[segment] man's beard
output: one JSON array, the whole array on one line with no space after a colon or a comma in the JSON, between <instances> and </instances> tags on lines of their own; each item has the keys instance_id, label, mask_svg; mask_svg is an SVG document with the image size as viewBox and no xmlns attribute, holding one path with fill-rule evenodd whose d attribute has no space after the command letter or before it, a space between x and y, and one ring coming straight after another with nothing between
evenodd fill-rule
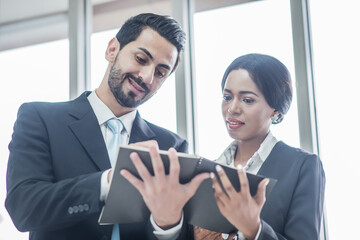
<instances>
[{"instance_id":1,"label":"man's beard","mask_svg":"<svg viewBox=\"0 0 360 240\"><path fill-rule=\"evenodd\" d=\"M116 100L121 106L129 108L135 108L145 102L145 101L149 99L147 97L150 91L149 89L144 82L140 79L129 73L128 73L123 76L122 77L122 73L121 69L117 69L117 70L112 67L109 74L108 83L110 89L114 96ZM130 90L128 94L124 93L123 87L124 83L127 78L129 82L130 80L135 82L145 90L144 96L140 99L136 101L136 94Z\"/></svg>"}]
</instances>

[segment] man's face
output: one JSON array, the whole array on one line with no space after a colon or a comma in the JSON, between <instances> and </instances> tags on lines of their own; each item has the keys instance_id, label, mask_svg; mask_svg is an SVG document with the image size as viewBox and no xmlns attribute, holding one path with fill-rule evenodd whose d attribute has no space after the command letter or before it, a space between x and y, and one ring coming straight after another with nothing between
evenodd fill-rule
<instances>
[{"instance_id":1,"label":"man's face","mask_svg":"<svg viewBox=\"0 0 360 240\"><path fill-rule=\"evenodd\" d=\"M129 43L119 51L113 65L110 70L108 81L110 89L118 103L123 106L129 108L135 108L150 98L160 87L171 72L175 64L178 54L176 47L169 42L155 31L151 29L144 29L143 31L135 41Z\"/></svg>"}]
</instances>

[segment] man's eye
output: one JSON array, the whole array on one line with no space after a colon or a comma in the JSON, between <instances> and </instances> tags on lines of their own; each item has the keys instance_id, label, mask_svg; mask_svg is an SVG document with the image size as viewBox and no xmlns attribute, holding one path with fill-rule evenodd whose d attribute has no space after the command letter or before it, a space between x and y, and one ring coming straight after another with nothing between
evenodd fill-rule
<instances>
[{"instance_id":1,"label":"man's eye","mask_svg":"<svg viewBox=\"0 0 360 240\"><path fill-rule=\"evenodd\" d=\"M165 76L166 75L161 72L162 71L157 70L156 69L156 74L161 78Z\"/></svg>"},{"instance_id":2,"label":"man's eye","mask_svg":"<svg viewBox=\"0 0 360 240\"><path fill-rule=\"evenodd\" d=\"M136 56L136 59L139 63L144 64L147 62L142 58L138 56Z\"/></svg>"}]
</instances>

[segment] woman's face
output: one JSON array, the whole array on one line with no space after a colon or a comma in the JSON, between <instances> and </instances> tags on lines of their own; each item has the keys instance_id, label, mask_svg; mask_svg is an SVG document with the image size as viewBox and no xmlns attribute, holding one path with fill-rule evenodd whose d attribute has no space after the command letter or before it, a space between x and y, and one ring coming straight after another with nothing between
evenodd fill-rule
<instances>
[{"instance_id":1,"label":"woman's face","mask_svg":"<svg viewBox=\"0 0 360 240\"><path fill-rule=\"evenodd\" d=\"M223 116L229 135L234 139L240 141L254 141L261 143L268 133L271 122L271 116L275 114L275 110L269 106L262 93L257 87L247 71L243 69L240 69L231 71L226 80L223 92L222 111Z\"/></svg>"}]
</instances>

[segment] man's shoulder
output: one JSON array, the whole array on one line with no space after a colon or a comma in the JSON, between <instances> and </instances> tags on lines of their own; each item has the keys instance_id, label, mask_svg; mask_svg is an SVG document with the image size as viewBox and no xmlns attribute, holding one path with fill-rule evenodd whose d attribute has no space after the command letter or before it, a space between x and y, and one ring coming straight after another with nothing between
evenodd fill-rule
<instances>
[{"instance_id":1,"label":"man's shoulder","mask_svg":"<svg viewBox=\"0 0 360 240\"><path fill-rule=\"evenodd\" d=\"M62 108L65 112L75 107L78 103L84 103L88 105L87 97L83 94L77 98L73 100L67 100L55 102L45 101L40 101L26 102L22 104L21 105L19 109L21 111L30 111L34 110L41 113L42 112L48 113L55 112L59 112Z\"/></svg>"},{"instance_id":2,"label":"man's shoulder","mask_svg":"<svg viewBox=\"0 0 360 240\"><path fill-rule=\"evenodd\" d=\"M188 150L188 144L186 140L175 133L169 130L157 125L150 122L144 119L145 122L148 126L154 133L156 137L155 139L156 139L159 144L159 148L163 150L168 150L168 148L173 147L178 151L185 152L189 151Z\"/></svg>"},{"instance_id":3,"label":"man's shoulder","mask_svg":"<svg viewBox=\"0 0 360 240\"><path fill-rule=\"evenodd\" d=\"M156 135L160 135L177 139L183 141L184 139L177 134L165 128L150 122L144 119L144 120L146 123Z\"/></svg>"}]
</instances>

